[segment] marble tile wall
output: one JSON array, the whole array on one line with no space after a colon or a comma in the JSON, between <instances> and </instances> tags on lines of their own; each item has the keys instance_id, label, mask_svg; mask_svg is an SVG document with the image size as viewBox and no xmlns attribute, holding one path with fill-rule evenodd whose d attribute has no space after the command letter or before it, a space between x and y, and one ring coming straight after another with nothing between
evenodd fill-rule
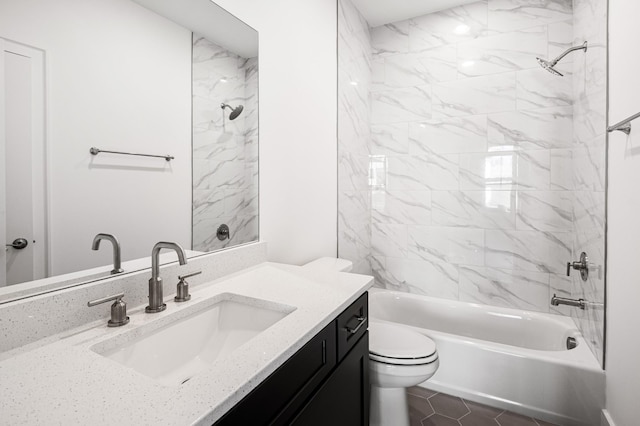
<instances>
[{"instance_id":1,"label":"marble tile wall","mask_svg":"<svg viewBox=\"0 0 640 426\"><path fill-rule=\"evenodd\" d=\"M569 286L564 288L574 298L583 298L589 302L585 311L575 309L571 312L596 357L603 363L604 346L605 242L605 210L607 122L607 2L600 0L574 0L574 44L578 45L587 40L588 52L574 57L573 65L574 83L574 128L572 158L573 178L572 182L575 193L573 235L573 256L576 261L583 250L589 255L590 273L587 282L581 281L579 273L573 273Z\"/></svg>"},{"instance_id":2,"label":"marble tile wall","mask_svg":"<svg viewBox=\"0 0 640 426\"><path fill-rule=\"evenodd\" d=\"M193 250L210 251L258 239L258 58L243 58L195 34L193 40ZM245 105L242 114L233 121L229 120L230 109L221 110L220 104L224 102L234 107L240 104ZM223 222L229 226L232 238L221 242L216 236L216 230Z\"/></svg>"},{"instance_id":3,"label":"marble tile wall","mask_svg":"<svg viewBox=\"0 0 640 426\"><path fill-rule=\"evenodd\" d=\"M348 0L342 0L339 21L339 187L340 255L357 262L367 258L378 285L397 290L478 303L574 316L598 358L602 359L602 305L595 304L584 315L575 308L549 306L552 294L601 301L604 249L604 125L606 101L606 1L591 0L487 0L369 29L369 38L361 32L365 24ZM566 278L566 262L578 259L582 250L592 251L596 271L585 287L578 280L579 273ZM589 54L576 51L555 67L566 77L553 76L538 65L535 57L552 58L589 37ZM369 81L369 98L363 88L360 81Z\"/></svg>"},{"instance_id":4,"label":"marble tile wall","mask_svg":"<svg viewBox=\"0 0 640 426\"><path fill-rule=\"evenodd\" d=\"M370 273L371 221L371 205L369 189L370 148L371 132L370 122L371 88L371 62L372 52L368 24L349 0L339 0L338 5L338 165L338 256L353 261L353 272Z\"/></svg>"},{"instance_id":5,"label":"marble tile wall","mask_svg":"<svg viewBox=\"0 0 640 426\"><path fill-rule=\"evenodd\" d=\"M533 0L487 0L371 29L373 57L371 152L384 169L372 189L372 267L380 285L390 288L477 303L548 312L553 283L567 284L563 275L572 251L573 193L570 170L573 129L573 96L570 60L560 66L567 78L555 77L538 66L536 57L548 58L568 48L573 40L573 10L571 0L550 0L543 5Z\"/></svg>"}]
</instances>

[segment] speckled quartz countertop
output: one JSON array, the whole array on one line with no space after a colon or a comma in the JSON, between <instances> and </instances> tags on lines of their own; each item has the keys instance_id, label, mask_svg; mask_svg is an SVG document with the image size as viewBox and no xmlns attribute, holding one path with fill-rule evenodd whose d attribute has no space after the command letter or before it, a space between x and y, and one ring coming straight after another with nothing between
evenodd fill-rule
<instances>
[{"instance_id":1,"label":"speckled quartz countertop","mask_svg":"<svg viewBox=\"0 0 640 426\"><path fill-rule=\"evenodd\" d=\"M372 277L270 263L265 263L193 289L191 302L177 304L167 297L167 310L157 314L144 314L144 305L129 309L130 323L124 327L108 328L105 321L94 322L12 352L11 356L0 361L0 424L144 424L165 425L212 424L259 384L372 285ZM227 355L217 359L207 368L182 385L167 386L94 352L92 348L108 345L112 340L120 342L131 341L153 329L185 317L211 305L211 299L223 293L230 293L295 307L295 310L263 332ZM167 348L174 343L167 341Z\"/></svg>"}]
</instances>

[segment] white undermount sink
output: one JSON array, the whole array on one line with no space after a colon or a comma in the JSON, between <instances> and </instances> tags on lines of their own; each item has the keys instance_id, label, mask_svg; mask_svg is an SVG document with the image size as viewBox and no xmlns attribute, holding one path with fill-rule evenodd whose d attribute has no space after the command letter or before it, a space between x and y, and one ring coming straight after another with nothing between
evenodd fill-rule
<instances>
[{"instance_id":1,"label":"white undermount sink","mask_svg":"<svg viewBox=\"0 0 640 426\"><path fill-rule=\"evenodd\" d=\"M126 334L118 337L124 343L112 345L107 342L95 345L91 349L95 352L158 381L163 384L173 386L185 383L195 375L207 368L217 359L228 354L253 338L295 310L293 307L229 293L225 293L214 297L208 305L187 316L180 318L161 327L141 332L139 336L128 338Z\"/></svg>"}]
</instances>

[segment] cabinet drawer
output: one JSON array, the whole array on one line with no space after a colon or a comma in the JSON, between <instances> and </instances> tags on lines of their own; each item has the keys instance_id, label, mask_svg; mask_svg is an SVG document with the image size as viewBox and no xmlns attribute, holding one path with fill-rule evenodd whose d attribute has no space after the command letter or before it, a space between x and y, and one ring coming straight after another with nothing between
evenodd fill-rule
<instances>
[{"instance_id":1,"label":"cabinet drawer","mask_svg":"<svg viewBox=\"0 0 640 426\"><path fill-rule=\"evenodd\" d=\"M337 319L337 354L339 362L360 339L365 333L368 327L368 292L366 292L340 314Z\"/></svg>"},{"instance_id":2,"label":"cabinet drawer","mask_svg":"<svg viewBox=\"0 0 640 426\"><path fill-rule=\"evenodd\" d=\"M216 423L216 425L248 425L283 424L284 420L292 417L304 402L315 390L336 365L336 338L335 323L333 321L296 353Z\"/></svg>"}]
</instances>

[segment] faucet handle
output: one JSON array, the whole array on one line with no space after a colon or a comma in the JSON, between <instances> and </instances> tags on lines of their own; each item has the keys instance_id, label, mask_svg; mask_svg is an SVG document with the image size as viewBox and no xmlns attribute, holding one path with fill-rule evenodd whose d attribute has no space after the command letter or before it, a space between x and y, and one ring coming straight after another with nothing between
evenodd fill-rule
<instances>
[{"instance_id":1,"label":"faucet handle","mask_svg":"<svg viewBox=\"0 0 640 426\"><path fill-rule=\"evenodd\" d=\"M189 293L189 285L186 281L186 278L189 278L198 275L202 273L202 271L198 271L196 272L181 276L178 276L179 280L177 287L177 294L174 298L174 302L185 302L191 299L191 295Z\"/></svg>"},{"instance_id":2,"label":"faucet handle","mask_svg":"<svg viewBox=\"0 0 640 426\"><path fill-rule=\"evenodd\" d=\"M111 318L108 322L108 327L117 327L125 325L129 323L130 319L126 314L126 303L121 299L124 297L124 293L120 293L113 295L87 302L87 307L92 307L104 303L111 301L115 301L111 306Z\"/></svg>"},{"instance_id":3,"label":"faucet handle","mask_svg":"<svg viewBox=\"0 0 640 426\"><path fill-rule=\"evenodd\" d=\"M178 276L179 280L181 280L181 281L194 276L198 275L202 273L202 271L197 271L186 275Z\"/></svg>"},{"instance_id":4,"label":"faucet handle","mask_svg":"<svg viewBox=\"0 0 640 426\"><path fill-rule=\"evenodd\" d=\"M587 254L583 251L580 256L580 261L568 262L567 265L567 270L566 275L570 277L571 268L580 271L581 278L583 281L587 281L589 273L589 260Z\"/></svg>"}]
</instances>

